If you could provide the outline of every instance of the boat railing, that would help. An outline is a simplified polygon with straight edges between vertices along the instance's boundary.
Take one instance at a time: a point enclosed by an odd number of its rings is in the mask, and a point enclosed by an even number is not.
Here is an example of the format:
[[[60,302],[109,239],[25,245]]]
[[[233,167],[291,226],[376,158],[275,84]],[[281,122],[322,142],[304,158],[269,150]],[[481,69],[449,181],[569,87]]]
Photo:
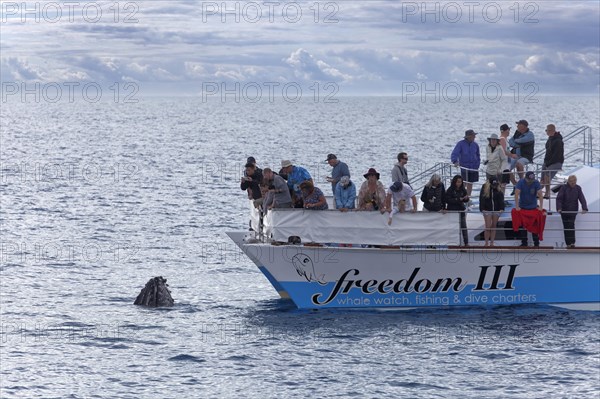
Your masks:
[[[593,148],[593,140],[592,127],[584,125],[579,127],[573,131],[563,136],[563,144],[573,140],[578,137],[583,136],[583,141],[582,146],[568,153],[565,153],[564,157],[565,161],[573,157],[578,154],[583,153],[583,165],[592,166],[595,158],[594,154],[599,151]],[[545,148],[535,153],[533,159],[535,163],[537,160],[543,162],[543,158],[545,155]]]
[[[474,244],[482,241],[481,237],[477,238],[478,236],[482,235],[485,230],[484,216],[482,213],[468,212],[471,217],[470,221],[464,228],[460,224],[460,220],[455,220],[456,227],[451,230],[458,234],[457,241],[462,243],[461,231],[480,232],[473,235],[474,242],[471,243],[470,247],[484,247],[479,244]],[[556,232],[573,231],[582,233],[589,232],[598,233],[597,223],[599,212],[595,211],[585,212],[581,210],[571,212],[563,211],[564,214],[582,214],[593,215],[597,216],[587,220],[581,225],[581,219],[579,227],[571,229],[565,228],[561,225],[554,223],[553,228],[547,225],[544,229],[544,233]],[[518,231],[515,232],[512,226],[512,218],[502,220],[495,226],[488,230],[493,230],[497,232],[504,232],[506,237],[496,239],[499,241],[516,241],[520,240]],[[272,237],[265,232],[266,221],[262,221],[266,217],[266,213],[259,211],[260,216],[256,228],[257,237],[263,242],[272,241]],[[286,209],[277,209],[276,212],[308,212],[308,215],[314,216],[330,214],[334,212],[341,215],[345,214],[333,209],[321,211],[307,211],[303,209],[288,208]],[[350,214],[357,213],[367,215],[372,212],[357,210],[350,210],[344,213],[351,217]],[[303,244],[316,245],[330,245],[332,242],[318,242],[311,242],[309,243],[303,242]],[[418,211],[417,214],[421,214],[424,217],[430,216],[435,216],[435,213],[424,211]],[[439,213],[442,214],[460,214],[462,211],[447,211]],[[420,245],[431,246],[440,246],[436,244],[429,242]],[[378,243],[370,242],[369,245],[386,245],[384,242]],[[549,211],[547,216],[559,213]],[[476,215],[474,220],[472,216],[479,214],[480,222]],[[381,229],[387,229],[387,226],[381,225]],[[293,235],[288,238],[288,243],[295,243],[289,240]],[[473,225],[473,222],[482,224]],[[598,242],[597,238],[591,241]],[[280,240],[276,242],[286,243]],[[449,244],[441,244],[442,247]],[[362,244],[355,242],[351,244]],[[372,211],[376,214],[380,212]],[[321,225],[319,229],[324,228]],[[399,230],[395,233],[401,233]],[[450,233],[449,229],[446,233]],[[418,245],[414,243],[410,245]],[[500,224],[501,221],[505,224]],[[371,228],[376,227],[371,225]],[[559,246],[558,248],[563,248]]]
[[[572,141],[579,137],[583,139],[581,146],[564,154],[565,165],[568,160],[575,160],[575,164],[582,164],[593,167],[595,159],[600,159],[600,149],[593,148],[593,132],[591,127],[585,125],[577,128],[563,137],[563,143],[567,143]],[[415,175],[410,177],[411,186],[418,198],[425,185],[429,180],[433,174],[439,174],[447,189],[449,183],[454,175],[461,173],[460,168],[448,162],[438,162],[431,167],[420,172]],[[545,148],[535,153],[533,158],[534,162],[526,166],[525,171],[534,171],[538,177],[542,171],[543,161],[545,154]],[[478,192],[485,180],[481,178],[485,176],[486,167],[482,165],[478,170],[480,175],[480,181],[473,184],[473,192]],[[564,183],[565,177],[556,174],[551,183],[553,185]],[[583,158],[576,159],[583,154]]]

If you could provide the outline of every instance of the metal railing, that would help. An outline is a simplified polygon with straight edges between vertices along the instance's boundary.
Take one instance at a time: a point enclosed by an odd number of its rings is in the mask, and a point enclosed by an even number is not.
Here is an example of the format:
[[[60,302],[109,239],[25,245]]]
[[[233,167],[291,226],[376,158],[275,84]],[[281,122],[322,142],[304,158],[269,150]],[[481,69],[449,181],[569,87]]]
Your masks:
[[[583,136],[583,142],[581,147],[575,149],[565,153],[564,158],[565,162],[570,159],[574,159],[578,155],[583,154],[583,164],[589,166],[594,166],[594,159],[600,159],[600,149],[593,149],[593,140],[592,127],[583,125],[563,137],[563,143],[567,143],[573,140],[577,137]],[[433,174],[439,174],[446,187],[453,176],[460,173],[460,168],[448,162],[439,162],[433,166],[415,175],[410,177],[411,185],[418,198],[425,185],[429,180]],[[526,166],[526,170],[532,170],[538,174],[542,172],[542,165],[545,154],[545,148],[535,153],[533,158],[534,162]],[[563,179],[555,177],[551,184],[563,183]],[[474,183],[473,192],[479,188],[483,183],[478,182]],[[485,176],[485,168],[479,168],[480,176]]]

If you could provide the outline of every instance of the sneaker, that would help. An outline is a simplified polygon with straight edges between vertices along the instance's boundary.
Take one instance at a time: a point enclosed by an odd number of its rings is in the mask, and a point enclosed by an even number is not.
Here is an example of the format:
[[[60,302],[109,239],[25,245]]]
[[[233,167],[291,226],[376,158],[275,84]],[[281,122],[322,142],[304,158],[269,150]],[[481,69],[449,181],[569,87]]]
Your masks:
[[[528,247],[528,244],[526,243],[522,243],[518,246],[521,247]]]

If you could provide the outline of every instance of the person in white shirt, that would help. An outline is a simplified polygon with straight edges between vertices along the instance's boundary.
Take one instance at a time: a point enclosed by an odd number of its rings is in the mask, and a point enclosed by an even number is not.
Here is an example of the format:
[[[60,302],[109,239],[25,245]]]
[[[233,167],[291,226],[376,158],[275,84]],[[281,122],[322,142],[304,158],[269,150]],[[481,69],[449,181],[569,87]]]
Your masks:
[[[393,219],[393,215],[397,213],[409,212],[417,212],[417,200],[415,195],[410,186],[399,181],[396,181],[390,186],[386,196],[386,211],[390,213],[388,220],[388,225],[391,225]]]

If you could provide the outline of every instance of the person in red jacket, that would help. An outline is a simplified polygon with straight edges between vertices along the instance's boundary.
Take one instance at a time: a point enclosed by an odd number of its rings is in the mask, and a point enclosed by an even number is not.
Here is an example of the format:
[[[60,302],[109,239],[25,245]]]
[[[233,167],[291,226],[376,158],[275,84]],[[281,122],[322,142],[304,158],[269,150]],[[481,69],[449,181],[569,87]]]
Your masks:
[[[515,206],[514,211],[518,212],[522,210],[529,211],[538,210],[541,212],[543,209],[543,197],[541,184],[536,180],[534,171],[529,171],[525,174],[525,178],[520,180],[515,187]],[[525,247],[528,246],[527,230],[522,228],[520,230],[521,246]],[[535,247],[539,247],[540,235],[540,231],[531,233]],[[513,218],[513,229],[515,226],[515,212],[512,212]],[[520,218],[519,216],[519,224],[522,225]],[[543,233],[543,226],[539,226],[542,230]],[[525,211],[523,216],[529,212]]]

